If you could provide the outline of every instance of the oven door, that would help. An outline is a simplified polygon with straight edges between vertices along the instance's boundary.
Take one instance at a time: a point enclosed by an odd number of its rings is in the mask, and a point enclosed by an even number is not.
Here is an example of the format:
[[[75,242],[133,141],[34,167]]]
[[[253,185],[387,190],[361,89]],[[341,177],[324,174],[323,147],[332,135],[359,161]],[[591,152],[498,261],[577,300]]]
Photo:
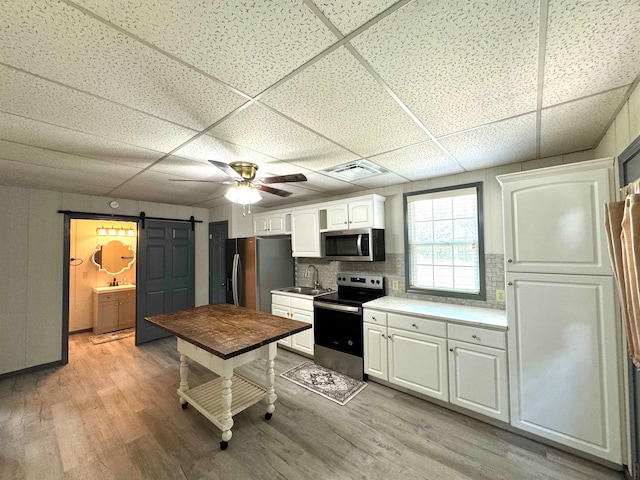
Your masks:
[[[363,330],[362,308],[358,307],[314,301],[314,330],[315,344],[331,349],[359,357],[363,357]]]

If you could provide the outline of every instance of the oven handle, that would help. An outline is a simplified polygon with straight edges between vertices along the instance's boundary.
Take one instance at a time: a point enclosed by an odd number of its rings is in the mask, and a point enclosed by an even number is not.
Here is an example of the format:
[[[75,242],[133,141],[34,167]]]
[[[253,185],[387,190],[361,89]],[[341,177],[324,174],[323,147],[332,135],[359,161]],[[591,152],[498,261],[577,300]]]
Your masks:
[[[350,313],[359,314],[361,309],[358,307],[349,306],[332,304],[319,301],[314,301],[313,304],[316,307],[324,309]]]

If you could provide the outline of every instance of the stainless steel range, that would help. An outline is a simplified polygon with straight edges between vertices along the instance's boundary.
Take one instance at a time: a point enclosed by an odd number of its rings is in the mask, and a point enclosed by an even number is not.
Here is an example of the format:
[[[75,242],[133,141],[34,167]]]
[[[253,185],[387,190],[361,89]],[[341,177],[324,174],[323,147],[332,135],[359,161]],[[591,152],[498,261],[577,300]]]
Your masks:
[[[364,376],[363,345],[363,320],[362,305],[366,302],[385,296],[385,282],[383,276],[342,273],[337,273],[337,279],[338,289],[336,293],[321,296],[314,299],[314,333],[315,337],[314,358],[315,363],[357,379],[363,380]]]

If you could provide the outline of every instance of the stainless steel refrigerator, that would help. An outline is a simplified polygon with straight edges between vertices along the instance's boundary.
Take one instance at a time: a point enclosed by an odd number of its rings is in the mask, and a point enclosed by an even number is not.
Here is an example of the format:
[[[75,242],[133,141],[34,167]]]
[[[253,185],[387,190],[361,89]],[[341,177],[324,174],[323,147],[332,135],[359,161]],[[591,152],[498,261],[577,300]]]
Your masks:
[[[292,255],[291,241],[290,237],[250,237],[244,238],[227,239],[225,245],[227,286],[226,295],[226,302],[232,304],[271,313],[271,290],[294,285],[294,263]]]

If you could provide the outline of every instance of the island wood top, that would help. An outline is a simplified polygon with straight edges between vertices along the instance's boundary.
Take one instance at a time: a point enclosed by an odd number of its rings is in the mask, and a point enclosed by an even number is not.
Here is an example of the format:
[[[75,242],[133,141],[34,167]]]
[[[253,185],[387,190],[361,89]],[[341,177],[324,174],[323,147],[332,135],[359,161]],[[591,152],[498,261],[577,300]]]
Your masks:
[[[223,359],[228,359],[291,335],[311,328],[310,324],[224,303],[201,306],[168,314],[158,315],[144,319],[159,326],[180,338],[201,348]]]

